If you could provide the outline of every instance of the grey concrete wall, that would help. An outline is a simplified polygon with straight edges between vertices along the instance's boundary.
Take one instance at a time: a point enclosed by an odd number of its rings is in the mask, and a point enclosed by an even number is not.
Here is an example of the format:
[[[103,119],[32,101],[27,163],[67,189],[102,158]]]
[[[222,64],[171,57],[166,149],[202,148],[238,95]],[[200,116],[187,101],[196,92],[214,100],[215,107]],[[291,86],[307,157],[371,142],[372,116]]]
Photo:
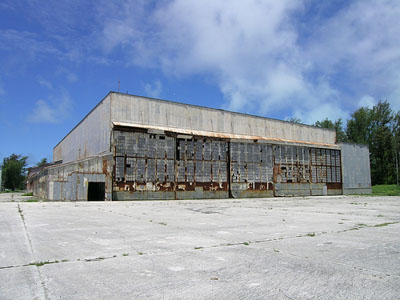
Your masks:
[[[343,143],[341,144],[342,152],[341,158],[342,162],[343,194],[369,194],[372,192],[371,187],[370,164],[369,155],[369,150],[367,146],[363,145],[351,144]]]
[[[58,144],[53,150],[53,161],[57,161],[61,160],[65,163],[83,159],[104,153],[110,151],[110,136],[111,132],[110,113],[110,98],[106,97]]]
[[[144,125],[154,125],[224,133],[260,136],[271,138],[285,139],[309,142],[335,144],[336,135],[335,131],[311,126],[286,122],[277,120],[220,110],[148,98],[111,92],[109,96],[111,100],[111,122],[122,122],[139,124]]]

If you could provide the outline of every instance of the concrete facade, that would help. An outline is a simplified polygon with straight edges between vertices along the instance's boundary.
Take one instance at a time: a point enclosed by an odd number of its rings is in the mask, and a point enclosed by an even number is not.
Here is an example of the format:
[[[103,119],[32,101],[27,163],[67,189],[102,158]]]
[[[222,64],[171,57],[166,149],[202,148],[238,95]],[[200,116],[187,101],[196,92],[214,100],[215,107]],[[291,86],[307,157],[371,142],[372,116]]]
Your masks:
[[[59,164],[46,167],[30,179],[34,194],[42,198],[52,200],[89,200],[101,193],[105,194],[103,200],[137,200],[160,199],[269,197],[282,196],[338,195],[343,193],[343,185],[350,192],[356,187],[358,179],[352,179],[354,168],[341,168],[348,161],[340,155],[343,146],[349,155],[356,155],[358,150],[366,152],[362,147],[356,148],[335,144],[336,136],[335,131],[316,127],[232,112],[118,93],[110,92],[75,128],[54,147],[53,160]],[[363,154],[354,163],[361,172],[365,172],[356,191],[365,192],[369,184],[364,177],[369,175],[369,158]],[[346,180],[346,185],[342,184],[342,178]]]

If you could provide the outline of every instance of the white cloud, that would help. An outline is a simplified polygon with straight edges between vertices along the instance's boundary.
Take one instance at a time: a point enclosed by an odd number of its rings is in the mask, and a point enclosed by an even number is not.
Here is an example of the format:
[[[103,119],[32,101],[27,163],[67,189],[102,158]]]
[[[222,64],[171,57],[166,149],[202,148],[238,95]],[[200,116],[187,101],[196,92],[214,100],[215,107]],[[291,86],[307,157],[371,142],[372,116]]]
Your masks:
[[[153,83],[154,84],[146,83],[144,87],[147,96],[155,98],[159,98],[162,91],[162,85],[160,81],[158,80]]]
[[[40,77],[39,76],[38,81],[41,86],[48,88],[46,89],[52,90],[53,88],[53,87],[52,83]]]
[[[371,96],[369,95],[365,95],[363,96],[362,96],[358,103],[358,106],[361,107],[366,107],[371,108],[377,103],[375,99]]]
[[[68,95],[65,93],[58,97],[52,97],[47,101],[41,99],[36,102],[32,112],[27,118],[28,121],[32,123],[53,123],[53,124],[62,122],[64,120],[69,116],[72,109],[72,102]]]
[[[103,31],[103,47],[108,54],[118,48],[127,56],[131,63],[146,67],[158,67],[167,75],[183,76],[198,74],[213,78],[225,97],[225,108],[274,116],[290,114],[309,123],[326,118],[346,118],[349,112],[358,107],[363,96],[368,95],[373,98],[380,98],[385,95],[391,95],[390,103],[399,103],[398,79],[395,75],[400,66],[400,23],[398,19],[400,12],[400,2],[386,0],[354,1],[335,7],[328,17],[322,15],[314,16],[308,15],[311,6],[321,5],[316,1],[234,0],[230,1],[204,0],[175,0],[159,2],[148,11],[144,1],[126,1],[123,7],[108,7],[112,17],[105,20]]]

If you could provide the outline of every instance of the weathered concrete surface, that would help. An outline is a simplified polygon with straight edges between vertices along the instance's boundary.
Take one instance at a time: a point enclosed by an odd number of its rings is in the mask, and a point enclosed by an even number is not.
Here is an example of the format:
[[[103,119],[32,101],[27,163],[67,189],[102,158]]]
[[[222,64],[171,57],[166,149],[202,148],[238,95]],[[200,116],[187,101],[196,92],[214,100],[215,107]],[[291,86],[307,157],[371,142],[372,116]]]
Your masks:
[[[361,197],[337,196],[333,197],[224,200],[73,203],[0,203],[0,299],[397,299],[400,294],[400,197]]]
[[[33,199],[35,197],[29,196],[23,196],[24,193],[22,192],[11,192],[9,193],[0,193],[0,202],[23,202],[28,201]]]

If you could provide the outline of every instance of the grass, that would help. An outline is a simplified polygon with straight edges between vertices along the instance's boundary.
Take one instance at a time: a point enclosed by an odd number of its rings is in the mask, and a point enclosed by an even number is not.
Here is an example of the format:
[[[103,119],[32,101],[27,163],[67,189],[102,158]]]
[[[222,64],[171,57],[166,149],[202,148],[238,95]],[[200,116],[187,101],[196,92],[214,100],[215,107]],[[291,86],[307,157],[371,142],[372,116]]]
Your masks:
[[[314,232],[312,233],[308,233],[307,236],[311,237],[315,237],[315,233]]]
[[[398,186],[394,184],[395,185],[378,185],[372,186],[372,195],[375,196],[400,196],[400,186]]]
[[[38,202],[38,199],[29,199],[25,202]]]
[[[384,227],[388,225],[395,224],[399,223],[397,222],[387,222],[385,223],[377,224],[372,227]]]
[[[33,196],[33,192],[28,192],[30,193],[25,193],[21,196]]]

